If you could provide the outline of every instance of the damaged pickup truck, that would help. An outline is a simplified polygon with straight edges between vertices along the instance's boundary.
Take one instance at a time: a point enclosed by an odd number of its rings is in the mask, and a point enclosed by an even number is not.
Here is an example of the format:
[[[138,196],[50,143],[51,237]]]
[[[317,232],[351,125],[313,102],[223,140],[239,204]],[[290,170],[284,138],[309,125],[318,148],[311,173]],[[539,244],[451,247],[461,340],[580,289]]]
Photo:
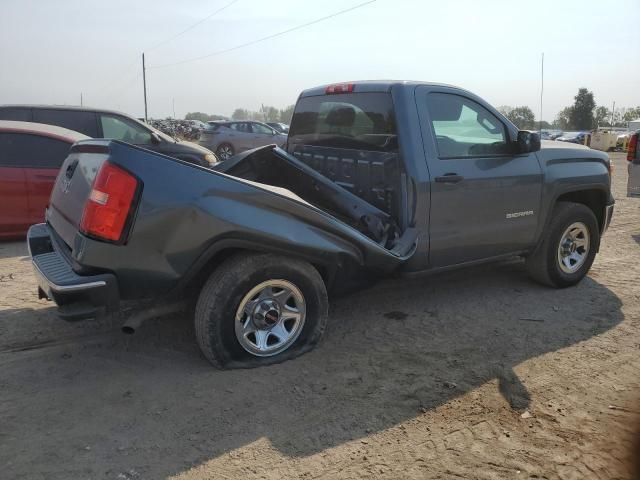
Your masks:
[[[248,151],[208,169],[117,141],[89,140],[75,144],[60,171],[43,224],[32,226],[27,239],[42,298],[54,299],[63,318],[76,319],[117,311],[131,300],[152,306],[147,317],[194,294],[196,338],[207,360],[221,368],[260,366],[292,358],[312,348],[320,339],[327,323],[329,292],[341,293],[385,276],[451,268],[514,256],[524,256],[526,268],[535,280],[554,287],[573,286],[587,274],[611,218],[610,165],[607,154],[579,146],[540,141],[538,134],[519,130],[484,100],[457,87],[413,82],[391,81],[330,85],[304,91],[297,101],[285,150],[270,146]]]

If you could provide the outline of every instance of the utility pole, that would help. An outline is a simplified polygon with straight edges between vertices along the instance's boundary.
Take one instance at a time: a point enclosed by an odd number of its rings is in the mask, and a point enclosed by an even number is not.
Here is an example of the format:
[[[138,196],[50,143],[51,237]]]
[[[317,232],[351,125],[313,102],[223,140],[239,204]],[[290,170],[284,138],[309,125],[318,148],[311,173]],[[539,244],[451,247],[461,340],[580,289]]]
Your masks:
[[[544,79],[544,52],[542,53],[541,68],[541,83],[540,104],[540,111],[539,126],[540,136],[542,133],[542,121],[543,101]]]
[[[611,127],[614,127],[614,119],[615,105],[615,101],[613,101],[613,103],[611,115]]]
[[[83,94],[81,91],[80,96],[80,106],[83,106]]]
[[[175,98],[173,98],[172,101],[173,116],[174,120],[176,118],[175,109]]]
[[[146,76],[145,59],[145,58],[143,51],[142,56],[142,62],[143,78],[144,100],[145,115],[144,116],[145,120],[145,124],[148,120],[147,101]]]

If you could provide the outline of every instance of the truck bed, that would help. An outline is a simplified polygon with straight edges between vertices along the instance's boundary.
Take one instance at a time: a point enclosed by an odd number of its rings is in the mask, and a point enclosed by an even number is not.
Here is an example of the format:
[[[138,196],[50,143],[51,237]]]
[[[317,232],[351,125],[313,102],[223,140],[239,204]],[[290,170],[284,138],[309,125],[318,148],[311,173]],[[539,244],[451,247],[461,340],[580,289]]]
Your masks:
[[[397,269],[412,255],[415,243],[415,232],[410,230],[401,235],[390,216],[351,193],[279,149],[267,147],[244,153],[215,171],[117,141],[91,140],[76,144],[62,167],[47,214],[47,222],[73,269],[77,274],[90,275],[116,272],[122,298],[150,297],[185,285],[204,263],[228,248],[267,249],[295,255],[329,271],[341,269],[387,272]],[[126,237],[122,242],[108,243],[80,233],[78,226],[96,173],[106,160],[138,177],[142,186]],[[276,179],[268,170],[279,173]]]

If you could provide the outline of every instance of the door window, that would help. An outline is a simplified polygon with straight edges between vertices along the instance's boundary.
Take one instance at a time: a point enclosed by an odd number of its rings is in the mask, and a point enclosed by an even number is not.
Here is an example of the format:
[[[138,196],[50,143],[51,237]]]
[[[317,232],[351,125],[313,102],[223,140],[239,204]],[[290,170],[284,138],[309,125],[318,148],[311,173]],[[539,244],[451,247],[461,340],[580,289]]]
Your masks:
[[[103,133],[103,138],[113,139],[123,141],[127,143],[138,145],[148,145],[152,143],[151,133],[141,126],[129,121],[124,118],[110,115],[101,115],[100,117]]]
[[[46,109],[34,108],[33,117],[33,122],[48,124],[58,126],[79,132],[94,138],[98,137],[96,118],[95,113],[81,110]]]
[[[0,133],[0,166],[13,167],[50,168],[59,169],[64,160],[67,156],[71,145],[63,141],[47,137],[30,134],[14,133]]]
[[[273,135],[274,133],[272,129],[260,124],[254,123],[252,126],[253,133],[268,135]]]
[[[250,128],[249,124],[245,123],[234,123],[232,124],[228,127],[236,131],[244,133],[250,133]]]
[[[440,158],[474,157],[488,155],[502,155],[511,153],[509,146],[506,128],[498,118],[486,109],[472,100],[453,94],[430,93],[427,97],[428,110],[439,153]]]

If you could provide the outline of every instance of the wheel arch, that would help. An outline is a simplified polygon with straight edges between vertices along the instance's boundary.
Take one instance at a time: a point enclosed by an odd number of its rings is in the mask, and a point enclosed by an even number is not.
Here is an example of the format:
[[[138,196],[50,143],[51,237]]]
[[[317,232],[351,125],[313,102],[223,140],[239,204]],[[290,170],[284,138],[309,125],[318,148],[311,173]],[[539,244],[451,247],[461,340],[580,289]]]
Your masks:
[[[329,291],[334,283],[339,266],[334,262],[328,262],[292,251],[288,251],[243,240],[222,240],[208,248],[194,263],[177,286],[178,290],[199,291],[214,270],[225,261],[233,256],[240,254],[270,253],[293,258],[307,262],[317,270]]]
[[[605,211],[607,203],[607,191],[600,188],[589,188],[587,189],[581,189],[563,193],[557,196],[551,207],[552,210],[559,202],[571,202],[585,205],[593,212],[596,217],[601,234],[606,228],[605,224],[606,220]]]

